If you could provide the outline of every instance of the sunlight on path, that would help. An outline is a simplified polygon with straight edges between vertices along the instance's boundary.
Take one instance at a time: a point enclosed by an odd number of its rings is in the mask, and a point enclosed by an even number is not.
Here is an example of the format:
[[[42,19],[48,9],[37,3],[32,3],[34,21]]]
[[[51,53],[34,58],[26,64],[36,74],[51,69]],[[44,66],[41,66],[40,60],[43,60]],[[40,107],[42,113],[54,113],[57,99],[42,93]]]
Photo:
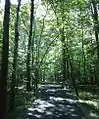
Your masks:
[[[78,106],[78,101],[76,97],[71,94],[70,90],[62,89],[60,85],[45,85],[45,86],[43,85],[41,89],[41,94],[39,98],[41,98],[36,100],[35,101],[32,106],[28,108],[27,113],[27,119],[86,119],[86,118],[81,109],[79,105]]]

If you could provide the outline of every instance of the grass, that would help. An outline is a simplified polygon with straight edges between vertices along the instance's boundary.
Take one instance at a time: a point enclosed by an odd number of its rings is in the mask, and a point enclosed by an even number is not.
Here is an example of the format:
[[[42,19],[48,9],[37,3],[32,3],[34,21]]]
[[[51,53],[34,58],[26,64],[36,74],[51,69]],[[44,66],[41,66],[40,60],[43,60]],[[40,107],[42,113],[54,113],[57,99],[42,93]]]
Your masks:
[[[99,119],[99,88],[91,86],[92,87],[88,86],[90,87],[85,87],[81,89],[80,87],[79,92],[79,101],[82,106],[86,111],[87,115],[88,115],[89,119]]]

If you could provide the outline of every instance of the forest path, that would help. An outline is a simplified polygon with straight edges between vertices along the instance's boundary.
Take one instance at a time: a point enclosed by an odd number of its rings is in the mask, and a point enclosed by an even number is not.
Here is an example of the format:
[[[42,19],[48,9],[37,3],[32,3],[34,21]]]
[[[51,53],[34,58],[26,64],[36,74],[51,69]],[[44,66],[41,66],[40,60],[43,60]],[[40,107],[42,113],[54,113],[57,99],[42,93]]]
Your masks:
[[[86,119],[86,118],[82,110],[81,109],[76,97],[73,95],[69,89],[64,89],[60,86],[62,85],[57,85],[45,84],[47,85],[42,85],[40,89],[41,89],[40,95],[39,99],[35,100],[36,101],[32,103],[34,104],[29,108],[28,109],[26,113],[28,114],[23,118],[20,119]]]

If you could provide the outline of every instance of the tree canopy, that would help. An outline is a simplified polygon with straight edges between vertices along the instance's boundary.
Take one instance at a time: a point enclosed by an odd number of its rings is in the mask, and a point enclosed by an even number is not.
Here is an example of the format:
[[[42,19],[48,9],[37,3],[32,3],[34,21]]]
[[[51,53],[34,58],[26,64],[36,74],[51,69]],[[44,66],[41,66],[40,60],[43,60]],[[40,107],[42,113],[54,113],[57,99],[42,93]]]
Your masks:
[[[15,110],[16,104],[16,98],[21,89],[21,94],[27,90],[29,95],[29,92],[33,92],[34,100],[38,93],[39,88],[42,83],[50,82],[55,82],[60,84],[64,87],[69,87],[74,89],[78,98],[79,98],[79,91],[82,86],[94,86],[98,87],[99,85],[99,25],[99,0],[37,0],[32,0],[28,1],[18,0],[16,5],[16,1],[5,0],[5,3],[1,0],[0,15],[0,112],[2,112],[2,116],[0,113],[0,119],[6,119],[5,113],[9,110]],[[9,104],[11,106],[6,106]],[[5,4],[5,7],[2,5]],[[7,105],[7,101],[9,102]]]

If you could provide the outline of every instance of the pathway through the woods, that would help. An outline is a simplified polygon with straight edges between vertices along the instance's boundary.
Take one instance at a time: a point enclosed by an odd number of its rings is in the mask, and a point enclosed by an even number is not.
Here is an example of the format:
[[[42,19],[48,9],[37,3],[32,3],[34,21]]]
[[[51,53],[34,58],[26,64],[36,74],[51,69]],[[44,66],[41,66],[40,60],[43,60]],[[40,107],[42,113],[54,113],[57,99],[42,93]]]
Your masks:
[[[35,100],[35,101],[31,107],[29,107],[25,113],[25,115],[22,115],[20,119],[86,119],[86,117],[82,110],[81,109],[81,108],[76,97],[73,95],[69,89],[63,89],[60,85],[52,84],[41,85],[41,90],[40,94],[39,99]]]

